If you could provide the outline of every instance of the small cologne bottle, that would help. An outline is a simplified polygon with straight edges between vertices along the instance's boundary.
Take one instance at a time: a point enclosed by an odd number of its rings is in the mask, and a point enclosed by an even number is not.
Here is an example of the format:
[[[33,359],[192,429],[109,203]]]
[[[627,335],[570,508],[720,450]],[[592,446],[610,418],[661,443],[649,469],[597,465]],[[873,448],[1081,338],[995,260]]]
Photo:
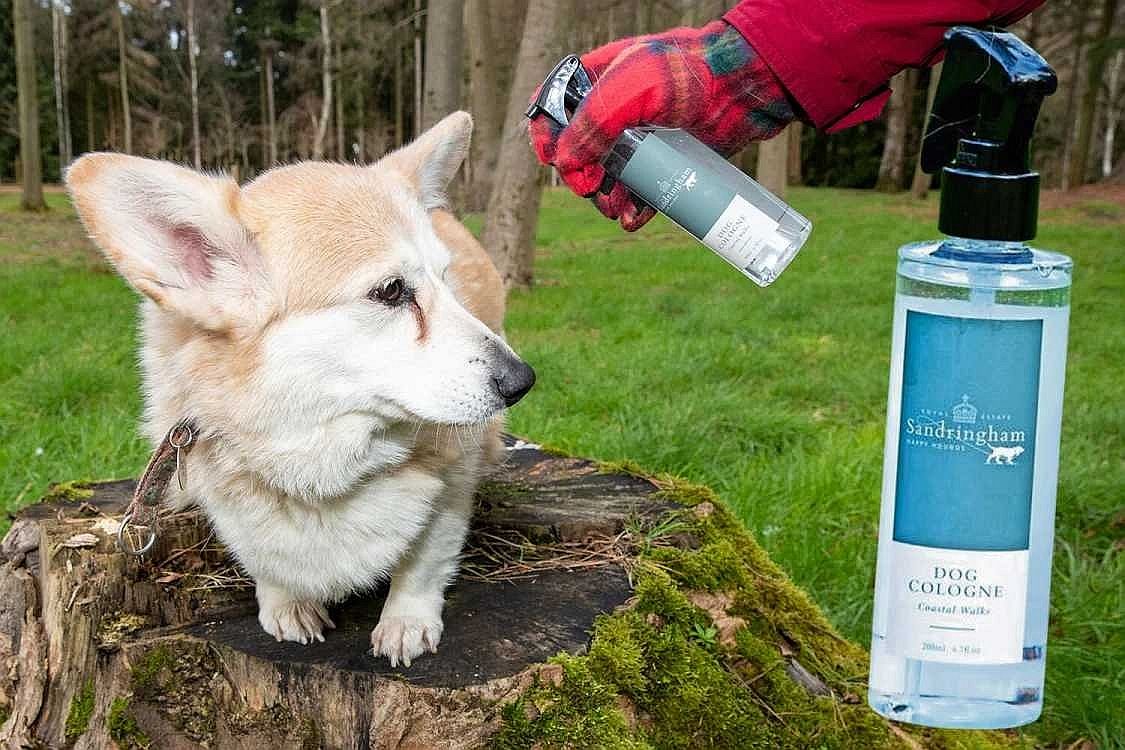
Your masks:
[[[601,189],[607,191],[619,180],[640,200],[666,216],[760,286],[769,285],[786,268],[812,232],[811,222],[693,136],[681,129],[647,127],[626,129],[603,160],[607,178]],[[526,112],[529,118],[546,116],[565,128],[573,112],[593,86],[578,57],[571,54],[557,64],[540,89],[539,95]]]
[[[1037,53],[1012,35],[958,27],[946,33],[947,56],[923,143],[923,167],[931,172],[943,166],[939,228],[947,239],[905,246],[899,251],[869,682],[869,705],[890,719],[940,727],[1003,728],[1035,721],[1042,709],[1056,491],[1072,264],[1068,257],[1024,245],[1036,234],[1039,176],[1029,170],[1028,147],[1041,102],[1057,88],[1055,73]]]

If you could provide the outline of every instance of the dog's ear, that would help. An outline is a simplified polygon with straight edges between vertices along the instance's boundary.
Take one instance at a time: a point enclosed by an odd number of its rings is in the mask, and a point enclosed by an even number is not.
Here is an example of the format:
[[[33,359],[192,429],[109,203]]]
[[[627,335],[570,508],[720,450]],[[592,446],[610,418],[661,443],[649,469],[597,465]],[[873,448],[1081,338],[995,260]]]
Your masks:
[[[254,240],[237,216],[240,188],[231,178],[210,176],[170,163],[111,153],[90,153],[77,160],[67,170],[65,180],[75,206],[91,237],[120,273],[132,286],[162,306],[209,330],[219,331],[254,325],[263,312],[264,268]]]
[[[418,191],[424,206],[428,210],[447,206],[446,188],[468,153],[473,124],[471,116],[467,112],[459,111],[447,116],[411,143],[386,156],[376,164],[380,167],[391,167],[401,173]]]

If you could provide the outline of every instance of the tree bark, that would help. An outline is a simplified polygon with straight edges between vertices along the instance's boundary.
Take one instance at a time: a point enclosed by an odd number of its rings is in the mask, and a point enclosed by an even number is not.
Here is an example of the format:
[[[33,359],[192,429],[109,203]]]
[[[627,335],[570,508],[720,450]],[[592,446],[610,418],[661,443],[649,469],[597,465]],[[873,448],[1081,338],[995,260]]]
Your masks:
[[[132,154],[132,125],[128,78],[128,47],[124,27],[124,17],[119,4],[115,1],[113,5],[118,44],[119,82],[123,122],[123,151],[127,154]]]
[[[923,171],[921,164],[921,153],[937,88],[941,75],[943,62],[939,62],[931,68],[927,94],[926,106],[921,131],[918,153],[911,185],[911,192],[913,197],[920,200],[926,198],[933,176]]]
[[[459,109],[461,104],[463,21],[464,9],[464,0],[429,0],[426,15],[424,60],[425,64],[422,125],[423,130],[430,128],[448,114]]]
[[[13,0],[13,24],[16,68],[22,190],[21,197],[21,207],[25,210],[39,211],[46,209],[42,187],[42,170],[39,133],[39,108],[35,59],[33,6],[31,0]]]
[[[1066,102],[1064,114],[1065,120],[1063,138],[1063,151],[1060,188],[1067,190],[1071,185],[1071,167],[1074,151],[1074,137],[1077,114],[1076,102],[1084,79],[1081,73],[1081,63],[1085,42],[1085,30],[1091,0],[1078,0],[1074,12],[1076,13],[1073,31],[1072,55],[1070,67],[1071,71],[1070,81],[1067,87]]]
[[[1115,132],[1121,111],[1121,107],[1117,100],[1123,63],[1125,63],[1125,50],[1117,50],[1109,74],[1106,116],[1106,125],[1103,143],[1103,151],[1101,161],[1101,174],[1103,179],[1110,177],[1113,172],[1113,156],[1115,136]]]
[[[401,147],[405,141],[405,124],[404,59],[404,47],[397,33],[394,34],[394,140],[395,147]]]
[[[191,114],[193,166],[198,170],[202,168],[200,134],[197,58],[198,54],[198,46],[195,31],[195,0],[186,0],[187,29]]]
[[[322,51],[322,103],[320,116],[317,122],[312,154],[313,160],[322,160],[324,155],[324,144],[332,111],[333,98],[332,43],[327,0],[322,0],[319,10]]]
[[[266,40],[260,44],[263,58],[263,66],[265,79],[266,111],[267,116],[266,129],[268,152],[268,162],[264,165],[267,169],[278,163],[278,137],[276,123],[275,89],[273,67],[273,58],[279,45],[274,40]]]
[[[785,198],[788,169],[789,138],[788,132],[784,131],[771,139],[759,142],[757,151],[756,180],[770,191],[780,198]]]
[[[345,131],[345,113],[343,89],[341,42],[337,38],[335,56],[337,69],[335,73],[335,89],[336,151],[338,160],[342,162],[348,161],[346,132]]]
[[[527,286],[532,282],[535,233],[541,196],[538,163],[527,141],[525,113],[528,98],[560,55],[569,0],[531,0],[527,12],[506,111],[495,178],[487,207],[482,243],[497,266],[507,286]]]
[[[67,66],[67,40],[66,15],[61,6],[59,0],[51,0],[52,25],[53,79],[56,108],[56,121],[59,152],[59,163],[60,175],[72,158],[68,94],[69,84]]]
[[[503,99],[499,96],[498,65],[495,35],[492,33],[494,17],[492,0],[468,0],[466,29],[470,56],[470,109],[474,118],[474,129],[470,155],[472,181],[469,196],[470,210],[483,210],[490,194],[503,126]]]
[[[1086,87],[1079,107],[1077,137],[1069,166],[1070,170],[1068,183],[1070,187],[1077,187],[1085,183],[1093,135],[1095,112],[1109,51],[1107,45],[1113,26],[1118,6],[1118,0],[1104,0],[1098,28],[1089,49]]]
[[[416,139],[422,131],[423,103],[424,68],[423,57],[422,22],[423,11],[422,6],[422,0],[414,0],[413,36],[414,70],[414,94],[413,133]]]
[[[355,135],[357,147],[356,159],[359,164],[367,163],[367,142],[366,134],[367,119],[365,90],[366,82],[362,76],[356,75],[354,79],[355,87],[355,96],[356,120]]]
[[[97,79],[92,75],[88,75],[86,79],[84,88],[85,97],[86,127],[86,151],[93,151],[97,150],[96,140],[94,98],[94,87]]]
[[[803,184],[802,169],[802,147],[803,123],[796,119],[787,127],[788,139],[788,185],[799,185]]]
[[[902,190],[905,164],[905,144],[908,122],[910,97],[912,90],[910,71],[904,70],[895,75],[891,83],[892,91],[886,114],[886,133],[876,186],[877,191],[896,192]]]

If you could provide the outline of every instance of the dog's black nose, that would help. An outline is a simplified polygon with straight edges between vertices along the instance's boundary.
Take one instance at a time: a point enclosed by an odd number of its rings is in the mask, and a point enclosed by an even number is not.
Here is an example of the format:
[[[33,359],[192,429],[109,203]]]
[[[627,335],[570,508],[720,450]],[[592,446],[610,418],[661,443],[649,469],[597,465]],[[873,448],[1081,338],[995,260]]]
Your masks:
[[[493,378],[498,392],[507,406],[511,406],[518,402],[534,385],[536,377],[534,369],[518,358],[511,358],[504,366],[498,375]]]

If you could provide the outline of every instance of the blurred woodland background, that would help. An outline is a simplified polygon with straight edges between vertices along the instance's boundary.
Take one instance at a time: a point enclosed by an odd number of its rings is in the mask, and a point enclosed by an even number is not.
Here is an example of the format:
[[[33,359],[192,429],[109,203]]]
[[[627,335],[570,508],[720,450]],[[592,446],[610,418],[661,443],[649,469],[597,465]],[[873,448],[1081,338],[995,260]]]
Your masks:
[[[733,0],[275,0],[0,0],[0,181],[22,182],[25,208],[42,208],[40,181],[58,182],[62,168],[82,151],[110,150],[168,159],[248,179],[275,164],[310,158],[371,162],[456,108],[468,109],[477,121],[472,152],[456,190],[459,209],[485,212],[484,241],[511,285],[529,283],[540,184],[553,178],[537,165],[527,144],[522,114],[530,94],[562,52],[586,50],[620,37],[706,22],[720,15]],[[1125,38],[1119,0],[1053,0],[1012,29],[1043,54],[1059,73],[1060,91],[1047,101],[1035,138],[1034,161],[1048,188],[1072,189],[1097,180],[1125,181],[1125,139],[1117,138],[1125,96]],[[916,170],[917,156],[934,70],[906,70],[892,80],[893,96],[881,119],[830,136],[796,124],[780,137],[735,158],[777,192],[788,183],[926,193],[932,179]]]

